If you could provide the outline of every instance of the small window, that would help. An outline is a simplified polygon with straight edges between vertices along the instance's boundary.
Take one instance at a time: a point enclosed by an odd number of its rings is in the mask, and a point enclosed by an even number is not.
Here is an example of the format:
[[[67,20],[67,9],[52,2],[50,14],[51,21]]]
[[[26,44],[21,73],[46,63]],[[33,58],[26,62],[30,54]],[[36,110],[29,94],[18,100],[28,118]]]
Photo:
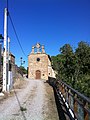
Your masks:
[[[38,63],[40,60],[40,58],[37,58]]]

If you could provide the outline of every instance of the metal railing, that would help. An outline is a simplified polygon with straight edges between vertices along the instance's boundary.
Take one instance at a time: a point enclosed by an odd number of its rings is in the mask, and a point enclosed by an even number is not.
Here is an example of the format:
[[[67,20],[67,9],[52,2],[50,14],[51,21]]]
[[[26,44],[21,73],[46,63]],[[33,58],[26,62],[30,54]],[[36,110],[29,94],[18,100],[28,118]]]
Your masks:
[[[53,87],[55,90],[57,94],[61,99],[64,103],[65,106],[67,110],[67,112],[70,112],[69,116],[70,115],[71,115],[70,118],[70,120],[90,120],[90,98],[87,97],[82,94],[76,90],[72,88],[72,87],[68,85],[64,82],[60,80],[57,81],[57,80],[53,78],[49,78],[49,79],[48,81],[51,86],[53,86]]]
[[[3,81],[2,79],[4,78],[0,77],[0,93],[2,91],[2,87]]]
[[[2,79],[4,78],[0,77],[0,85],[2,85],[3,81]]]
[[[63,94],[63,98],[65,98],[65,100],[67,103],[68,104],[67,107],[70,106],[71,110],[73,111],[75,115],[78,120],[90,120],[90,98],[85,97],[84,95],[80,93],[76,90],[71,87],[64,82],[63,81],[60,81],[56,82],[56,85],[60,92],[62,96]]]

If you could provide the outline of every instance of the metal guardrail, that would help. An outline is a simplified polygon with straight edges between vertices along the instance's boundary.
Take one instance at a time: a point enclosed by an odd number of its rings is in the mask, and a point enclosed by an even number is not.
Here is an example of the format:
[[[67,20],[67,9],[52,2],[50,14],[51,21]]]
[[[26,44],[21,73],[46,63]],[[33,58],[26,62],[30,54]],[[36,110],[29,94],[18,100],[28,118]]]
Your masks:
[[[85,96],[84,95],[80,93],[76,90],[71,87],[64,82],[63,81],[59,81],[56,83],[61,93],[67,102],[70,107],[74,113],[78,120],[90,120],[90,107],[89,109],[90,105],[90,99]]]
[[[4,78],[0,77],[0,85],[4,84],[3,83],[3,79]]]
[[[4,78],[0,77],[0,93],[2,91],[3,79]]]
[[[68,111],[70,112],[72,119],[77,120],[75,119],[82,120],[90,120],[90,98],[88,98],[82,94],[80,93],[76,90],[71,87],[64,82],[59,80],[60,81],[56,81],[56,80],[51,78],[49,82],[51,82],[52,86],[56,89],[58,96],[60,96],[64,103],[65,103],[65,107],[66,106]]]

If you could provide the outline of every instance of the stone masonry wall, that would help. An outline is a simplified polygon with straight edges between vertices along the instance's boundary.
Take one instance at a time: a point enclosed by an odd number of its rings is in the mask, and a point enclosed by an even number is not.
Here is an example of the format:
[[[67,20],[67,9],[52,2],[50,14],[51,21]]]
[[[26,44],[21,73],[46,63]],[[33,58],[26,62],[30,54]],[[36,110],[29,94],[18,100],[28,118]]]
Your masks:
[[[42,79],[48,80],[48,55],[44,53],[33,53],[35,54],[30,54],[28,57],[28,78],[35,79],[36,79],[36,72],[38,69],[41,73],[41,79]],[[37,61],[37,59],[38,58],[41,60]]]

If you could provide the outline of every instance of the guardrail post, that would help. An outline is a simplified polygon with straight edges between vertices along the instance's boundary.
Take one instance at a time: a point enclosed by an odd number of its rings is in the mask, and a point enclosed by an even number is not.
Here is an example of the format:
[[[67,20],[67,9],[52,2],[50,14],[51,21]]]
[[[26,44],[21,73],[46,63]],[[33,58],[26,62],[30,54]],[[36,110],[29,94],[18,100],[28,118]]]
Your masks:
[[[63,84],[61,82],[61,91],[63,94]]]
[[[64,96],[65,91],[64,84],[62,86],[62,93]]]
[[[75,117],[76,118],[79,120],[90,120],[90,107],[89,109],[90,105],[90,99],[86,97],[82,94],[77,91],[78,90],[73,89],[73,88],[62,81],[60,81],[60,83],[59,81],[57,85],[58,87],[58,88],[63,95],[63,96],[66,100],[72,110],[73,110]]]
[[[77,103],[77,94],[75,94],[74,99],[74,112],[77,117],[77,106],[78,108]]]
[[[68,95],[68,102],[70,106],[70,98],[71,90],[69,88]]]
[[[85,120],[89,120],[89,116],[88,112],[84,110],[84,112]],[[86,102],[84,107],[86,108],[84,109],[88,109],[88,102]]]
[[[65,99],[67,99],[67,87],[65,85]]]

